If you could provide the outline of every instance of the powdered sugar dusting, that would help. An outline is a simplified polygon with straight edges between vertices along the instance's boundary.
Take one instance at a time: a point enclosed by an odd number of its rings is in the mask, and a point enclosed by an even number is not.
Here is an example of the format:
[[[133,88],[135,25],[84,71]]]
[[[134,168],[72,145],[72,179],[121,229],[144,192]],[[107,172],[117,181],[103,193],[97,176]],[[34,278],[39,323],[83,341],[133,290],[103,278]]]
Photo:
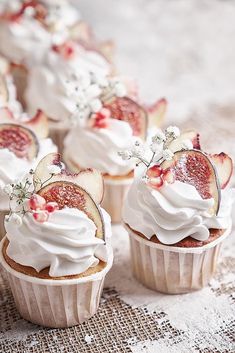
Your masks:
[[[9,339],[11,341],[18,342],[26,340],[29,335],[39,332],[40,328],[22,319],[20,319],[15,322],[12,325],[10,330],[3,332],[5,333],[0,333],[0,343],[5,341]],[[36,341],[31,341],[34,342]]]

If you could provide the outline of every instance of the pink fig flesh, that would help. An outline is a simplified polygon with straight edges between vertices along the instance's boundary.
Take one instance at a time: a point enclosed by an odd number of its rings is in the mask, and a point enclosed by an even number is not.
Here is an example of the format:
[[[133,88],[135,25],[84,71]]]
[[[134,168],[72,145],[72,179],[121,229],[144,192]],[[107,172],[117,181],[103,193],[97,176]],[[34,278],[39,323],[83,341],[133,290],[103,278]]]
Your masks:
[[[164,170],[169,168],[174,175],[176,181],[177,180],[194,186],[203,199],[207,199],[214,198],[214,205],[212,210],[210,210],[210,213],[215,214],[218,212],[220,203],[220,188],[218,184],[217,174],[212,164],[207,156],[203,152],[196,150],[189,150],[185,151],[179,151],[174,153],[174,158],[170,161],[164,161],[161,166]]]
[[[47,203],[54,202],[58,204],[59,209],[63,209],[65,207],[76,208],[84,212],[95,224],[97,228],[96,232],[96,236],[99,238],[104,239],[105,235],[104,225],[102,215],[99,208],[89,194],[83,189],[79,186],[73,183],[65,181],[57,181],[47,185],[38,191],[38,194],[44,198]]]
[[[210,158],[214,165],[216,169],[220,185],[221,189],[224,189],[228,184],[231,178],[233,171],[233,163],[232,159],[228,155],[223,152],[222,152],[219,154],[210,155]]]
[[[25,158],[31,161],[38,155],[39,147],[38,141],[34,133],[28,129],[22,126],[15,124],[0,124],[0,149],[6,148],[10,151],[14,153],[18,158]]]
[[[146,138],[147,128],[148,123],[147,114],[144,108],[131,99],[127,97],[116,97],[109,101],[104,103],[104,107],[110,110],[111,114],[111,118],[124,121],[129,123],[133,131],[133,136],[138,136],[144,139]]]

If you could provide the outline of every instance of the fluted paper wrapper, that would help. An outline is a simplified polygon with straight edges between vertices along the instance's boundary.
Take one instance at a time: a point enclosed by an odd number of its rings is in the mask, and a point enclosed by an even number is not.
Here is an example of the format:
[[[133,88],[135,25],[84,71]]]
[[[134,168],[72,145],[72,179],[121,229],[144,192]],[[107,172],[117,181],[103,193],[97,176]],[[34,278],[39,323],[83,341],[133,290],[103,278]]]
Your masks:
[[[15,302],[17,308],[21,316],[25,319],[31,322],[42,326],[54,328],[65,328],[80,324],[95,315],[98,309],[104,283],[105,276],[110,269],[113,261],[113,255],[111,249],[107,265],[102,271],[86,277],[77,279],[57,280],[50,280],[37,278],[22,274],[16,271],[9,266],[4,259],[2,253],[2,249],[3,239],[1,247],[0,261],[7,274],[9,282]]]
[[[4,238],[3,237],[7,234],[6,233],[4,225],[4,220],[6,215],[9,214],[9,210],[0,210],[0,240]]]
[[[58,152],[62,154],[64,146],[64,140],[69,130],[69,128],[58,124],[57,126],[56,123],[51,123],[53,124],[49,124],[49,136],[52,140],[57,146],[58,148]]]
[[[105,185],[104,193],[104,197],[101,206],[108,212],[111,217],[112,223],[121,223],[122,221],[122,209],[124,200],[127,193],[133,180],[133,178],[128,178],[121,180],[111,180],[107,178],[104,178],[104,187]]]
[[[147,287],[153,290],[169,294],[176,294],[185,293],[201,289],[206,286],[212,277],[215,271],[221,247],[222,242],[230,232],[229,228],[224,234],[214,241],[204,246],[196,248],[183,248],[154,243],[142,238],[126,227],[129,234],[131,251],[131,257],[133,273],[137,280]]]

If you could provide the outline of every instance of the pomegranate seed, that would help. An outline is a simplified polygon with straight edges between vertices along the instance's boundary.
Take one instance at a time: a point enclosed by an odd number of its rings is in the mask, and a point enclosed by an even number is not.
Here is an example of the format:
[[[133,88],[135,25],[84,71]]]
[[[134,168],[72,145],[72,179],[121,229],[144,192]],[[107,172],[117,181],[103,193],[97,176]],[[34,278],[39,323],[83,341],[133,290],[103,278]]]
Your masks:
[[[68,42],[60,45],[53,45],[51,49],[60,54],[61,54],[64,59],[69,59],[73,56],[74,52],[74,47],[72,43]]]
[[[104,119],[96,120],[94,122],[93,127],[96,128],[107,128],[109,125],[109,119],[106,118],[102,118]]]
[[[36,221],[40,223],[43,223],[47,221],[49,217],[49,213],[46,211],[41,211],[33,213],[33,216]]]
[[[45,207],[45,210],[50,213],[54,212],[55,210],[59,210],[59,206],[58,206],[57,202],[48,202]]]
[[[163,186],[163,180],[161,176],[159,177],[149,179],[148,184],[150,186],[155,189],[158,189]]]
[[[39,210],[37,209],[41,210],[45,208],[46,202],[44,198],[37,194],[33,194],[29,200],[28,204],[31,210]]]
[[[162,168],[158,165],[156,165],[152,166],[152,167],[148,169],[147,174],[148,177],[151,178],[159,177],[161,176],[163,171],[162,172]]]

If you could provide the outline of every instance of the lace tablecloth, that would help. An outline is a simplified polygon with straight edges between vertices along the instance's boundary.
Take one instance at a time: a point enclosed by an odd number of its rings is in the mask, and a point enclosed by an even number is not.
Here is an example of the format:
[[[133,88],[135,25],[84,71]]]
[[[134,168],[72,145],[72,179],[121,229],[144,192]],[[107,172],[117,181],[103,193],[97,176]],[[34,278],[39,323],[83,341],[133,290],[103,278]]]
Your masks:
[[[100,353],[113,352],[178,353],[235,353],[235,228],[223,246],[222,257],[216,275],[207,288],[191,294],[169,296],[152,292],[136,282],[131,273],[128,238],[122,226],[113,226],[113,240],[115,255],[114,265],[107,278],[99,311],[91,320],[79,326],[67,329],[45,329],[24,321],[16,311],[10,290],[2,272],[0,274],[0,352],[7,353],[17,352],[24,353],[61,352],[65,353],[82,352]],[[220,97],[216,100],[215,94],[206,100],[206,92],[204,92],[203,103],[192,104],[192,109],[183,112],[184,119],[188,117],[183,127],[195,127],[201,131],[203,145],[205,150],[217,152],[224,151],[232,154],[235,160],[234,140],[235,136],[235,113],[233,107],[225,100],[221,103]],[[202,10],[206,11],[210,25],[218,33],[221,22],[227,25],[220,30],[224,33],[224,43],[220,35],[220,45],[228,43],[226,37],[230,32],[229,22],[233,5],[231,1],[215,1],[209,5],[209,1],[200,1],[200,6],[193,1],[195,11],[192,16],[194,20]],[[149,28],[140,17],[135,17],[145,5],[152,24],[154,13],[154,1],[122,1],[117,5],[125,25],[127,18],[132,18],[132,26],[134,19],[139,32],[146,30],[145,37]],[[128,41],[128,33],[123,33],[124,29],[113,29],[119,39],[119,46],[123,47],[124,53],[120,55],[119,62],[127,62],[131,72],[132,62],[138,53],[137,42],[133,53],[128,50],[128,42],[120,43],[121,38]],[[133,72],[139,67],[145,86],[145,97],[150,90],[153,98],[151,87],[156,85],[151,78],[158,73],[154,68],[154,59],[149,63],[145,77],[144,67],[139,60],[135,61]],[[163,10],[169,7],[169,18],[164,19],[170,23],[171,19],[180,32],[175,21],[178,15],[183,22],[189,7],[188,1],[178,1],[182,13],[173,12],[176,1],[164,1]],[[97,12],[103,15],[104,27],[98,24],[100,31],[104,36],[109,20],[106,14],[111,13],[111,8],[102,11],[98,5],[104,5],[104,1],[96,0]],[[190,90],[181,90],[178,98],[184,98],[187,106],[190,101]],[[155,1],[156,21],[162,22],[159,4],[163,4],[163,1]],[[227,66],[234,54],[231,49],[234,41],[230,41],[230,48],[226,47],[227,61]],[[177,46],[187,48],[187,42],[181,43],[175,43],[175,56],[177,51]],[[144,48],[154,48],[154,44],[149,38]],[[214,12],[224,17],[212,21]],[[165,33],[166,42],[174,28]],[[197,75],[193,65],[191,80]],[[165,124],[172,122],[172,111]],[[234,86],[233,71],[231,67],[231,81]],[[186,27],[190,30],[190,15]],[[172,83],[177,82],[172,75]],[[191,29],[196,36],[193,24]],[[192,63],[195,58],[192,50]],[[225,7],[220,11],[222,2]],[[124,12],[120,4],[126,7]],[[163,28],[159,23],[159,32]],[[202,92],[198,92],[198,96],[202,97]],[[97,15],[94,11],[90,17]],[[228,88],[228,99],[231,92]],[[192,45],[188,44],[189,52]],[[203,74],[200,77],[203,84]],[[208,83],[205,74],[204,81]],[[164,94],[162,90],[156,93]],[[203,35],[199,33],[203,42]],[[208,52],[204,49],[204,55]],[[205,33],[208,39],[209,34]]]

